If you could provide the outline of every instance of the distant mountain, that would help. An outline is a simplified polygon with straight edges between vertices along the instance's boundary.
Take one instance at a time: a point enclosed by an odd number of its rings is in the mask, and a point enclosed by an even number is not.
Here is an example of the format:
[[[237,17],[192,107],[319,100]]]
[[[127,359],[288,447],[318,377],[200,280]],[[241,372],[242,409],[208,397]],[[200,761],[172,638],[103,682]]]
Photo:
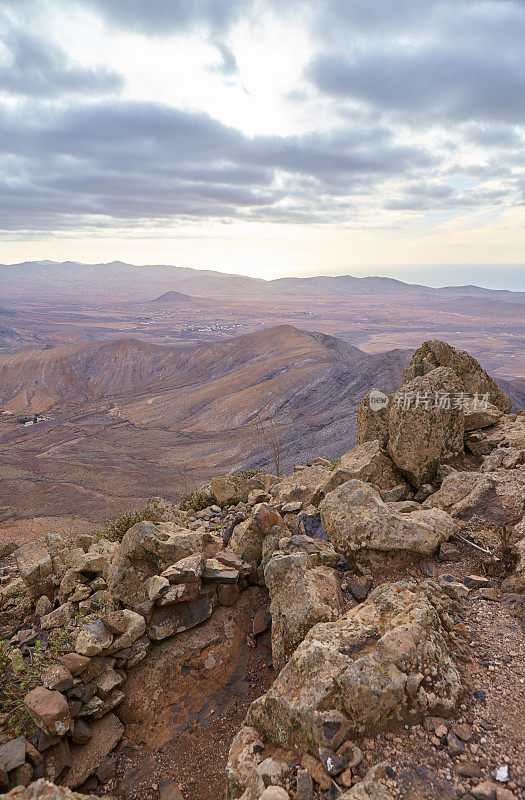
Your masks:
[[[525,293],[486,289],[474,286],[433,288],[407,283],[390,278],[374,276],[359,278],[350,275],[276,279],[269,281],[215,271],[193,269],[167,265],[152,265],[138,266],[117,261],[106,264],[87,264],[72,262],[37,261],[10,265],[0,265],[0,291],[4,297],[25,298],[37,296],[41,298],[66,298],[70,299],[109,298],[124,300],[143,300],[145,286],[153,294],[161,295],[172,291],[195,297],[232,297],[257,298],[286,297],[292,298],[311,297],[341,297],[347,295],[397,296],[419,298],[441,298],[452,297],[487,298],[509,301],[524,300]]]
[[[206,301],[202,298],[196,298],[180,292],[171,290],[162,294],[150,302],[163,306],[167,306],[173,308],[184,308],[201,307]]]

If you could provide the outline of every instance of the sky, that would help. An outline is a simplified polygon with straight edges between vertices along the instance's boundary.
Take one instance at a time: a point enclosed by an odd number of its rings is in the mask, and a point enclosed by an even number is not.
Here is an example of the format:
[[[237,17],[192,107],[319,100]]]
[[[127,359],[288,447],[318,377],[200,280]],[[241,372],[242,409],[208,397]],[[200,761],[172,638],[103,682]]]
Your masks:
[[[0,0],[0,264],[39,259],[173,264],[273,278],[285,275],[340,274],[383,274],[430,284],[470,282],[522,289],[525,278],[525,0],[203,0]]]

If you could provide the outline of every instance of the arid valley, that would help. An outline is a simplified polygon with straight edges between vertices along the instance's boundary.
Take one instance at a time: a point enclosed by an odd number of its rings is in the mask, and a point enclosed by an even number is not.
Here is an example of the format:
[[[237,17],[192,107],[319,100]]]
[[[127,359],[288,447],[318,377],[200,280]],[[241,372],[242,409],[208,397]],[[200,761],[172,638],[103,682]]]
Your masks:
[[[473,354],[510,394],[517,411],[525,406],[525,294],[469,286],[432,289],[383,278],[330,277],[262,281],[234,275],[158,266],[52,264],[45,262],[1,268],[2,307],[0,311],[0,447],[0,515],[5,537],[24,529],[23,518],[59,517],[79,527],[141,507],[151,494],[174,499],[204,482],[213,474],[273,464],[268,438],[279,439],[282,471],[319,454],[334,459],[355,443],[357,404],[372,386],[391,392],[401,383],[401,372],[416,348],[426,339],[442,339]],[[27,427],[15,421],[38,415],[46,418]]]

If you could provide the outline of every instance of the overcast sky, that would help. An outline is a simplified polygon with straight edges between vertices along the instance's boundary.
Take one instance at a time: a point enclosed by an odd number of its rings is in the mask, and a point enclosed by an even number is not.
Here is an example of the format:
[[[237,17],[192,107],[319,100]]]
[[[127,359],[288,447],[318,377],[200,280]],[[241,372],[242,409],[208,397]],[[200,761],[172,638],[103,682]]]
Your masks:
[[[525,0],[157,0],[0,0],[0,263],[42,258],[98,262],[118,259],[141,263],[170,263],[271,277],[289,274],[382,273],[433,283],[475,281],[476,273],[489,275],[478,283],[517,286],[524,264]],[[474,264],[515,264],[511,267],[466,267]],[[439,264],[459,265],[441,270]]]

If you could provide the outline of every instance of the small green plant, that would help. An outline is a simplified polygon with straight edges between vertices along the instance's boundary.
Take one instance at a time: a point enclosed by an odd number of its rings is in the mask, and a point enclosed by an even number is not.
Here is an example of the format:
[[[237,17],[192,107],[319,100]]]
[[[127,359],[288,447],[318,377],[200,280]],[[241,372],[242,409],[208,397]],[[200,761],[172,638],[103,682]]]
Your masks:
[[[255,477],[260,474],[261,474],[262,470],[257,467],[255,468],[248,469],[243,469],[239,471],[232,473],[232,477],[236,477],[244,479],[249,479]]]
[[[192,513],[195,513],[208,507],[212,502],[212,496],[207,492],[197,489],[183,496],[180,501],[180,506],[181,510]]]
[[[0,640],[0,716],[4,718],[9,733],[15,736],[25,735],[30,737],[35,731],[35,726],[23,702],[27,693],[42,683],[42,673],[49,666],[55,664],[62,655],[73,650],[73,644],[70,632],[65,628],[56,628],[46,641],[39,638],[30,649],[27,657],[15,646]]]
[[[144,520],[145,518],[144,512],[140,511],[131,511],[114,520],[110,521],[102,528],[93,533],[99,539],[107,539],[111,541],[121,541],[125,533],[135,524]]]

